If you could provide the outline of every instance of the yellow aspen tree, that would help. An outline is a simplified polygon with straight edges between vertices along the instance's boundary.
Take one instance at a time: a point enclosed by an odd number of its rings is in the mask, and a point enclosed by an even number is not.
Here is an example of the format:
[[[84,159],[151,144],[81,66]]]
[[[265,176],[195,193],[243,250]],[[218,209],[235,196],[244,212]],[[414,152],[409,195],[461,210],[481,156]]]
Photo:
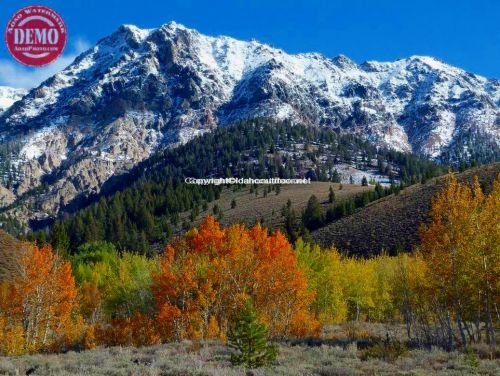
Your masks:
[[[311,305],[311,309],[322,324],[332,324],[341,322],[345,320],[347,313],[347,306],[343,294],[341,278],[341,257],[339,252],[334,248],[323,250],[317,245],[312,246],[299,238],[295,245],[295,250],[299,263],[307,278],[309,289],[315,294],[315,298]]]
[[[492,311],[494,297],[497,293],[493,280],[498,263],[498,209],[496,201],[498,194],[497,181],[491,194],[486,199],[476,178],[472,186],[459,183],[454,176],[450,173],[447,186],[435,198],[432,203],[429,224],[421,227],[421,251],[427,263],[433,301],[436,312],[447,333],[447,346],[453,348],[455,344],[455,326],[459,334],[459,342],[464,345],[475,339],[470,322],[483,320],[482,316]],[[490,334],[490,341],[494,340]]]

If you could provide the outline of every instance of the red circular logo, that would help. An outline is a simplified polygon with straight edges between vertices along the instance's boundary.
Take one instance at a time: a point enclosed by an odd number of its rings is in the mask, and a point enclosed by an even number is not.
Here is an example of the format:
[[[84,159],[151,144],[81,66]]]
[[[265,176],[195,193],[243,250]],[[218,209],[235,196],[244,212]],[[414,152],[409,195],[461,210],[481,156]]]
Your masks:
[[[16,60],[25,65],[35,67],[46,65],[52,62],[62,53],[66,43],[67,35],[65,24],[61,17],[53,10],[45,6],[33,5],[21,9],[15,13],[8,23],[6,30],[5,37],[7,45],[9,51]]]

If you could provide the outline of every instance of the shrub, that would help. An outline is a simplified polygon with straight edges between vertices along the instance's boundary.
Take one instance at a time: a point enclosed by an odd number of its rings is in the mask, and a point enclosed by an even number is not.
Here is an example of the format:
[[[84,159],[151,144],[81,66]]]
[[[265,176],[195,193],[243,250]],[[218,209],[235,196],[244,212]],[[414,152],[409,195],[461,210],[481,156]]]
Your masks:
[[[408,351],[406,346],[402,342],[390,339],[388,335],[385,340],[374,345],[362,351],[360,358],[365,361],[373,358],[378,359],[382,359],[389,362],[392,362],[403,356],[407,354]]]
[[[473,368],[477,368],[479,365],[479,359],[476,353],[473,348],[469,347],[467,347],[464,352],[465,354],[464,359],[464,363],[470,367]]]

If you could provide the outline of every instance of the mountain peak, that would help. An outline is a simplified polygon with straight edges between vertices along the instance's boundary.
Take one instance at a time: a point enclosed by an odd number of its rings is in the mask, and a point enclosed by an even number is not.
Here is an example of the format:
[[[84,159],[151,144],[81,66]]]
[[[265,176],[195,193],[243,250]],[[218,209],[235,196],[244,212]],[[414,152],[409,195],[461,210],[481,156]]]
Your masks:
[[[103,42],[108,43],[118,38],[119,39],[125,37],[126,41],[134,43],[139,43],[145,40],[150,34],[154,29],[142,29],[134,25],[130,24],[121,24],[115,32],[108,37],[103,38],[98,44]]]
[[[340,54],[335,57],[332,60],[335,64],[342,68],[349,67],[354,67],[358,65],[352,60],[345,55],[341,54]]]
[[[179,23],[173,20],[162,25],[160,28],[178,29],[187,30],[188,28],[182,24]],[[192,30],[194,29],[190,29],[188,30]]]
[[[56,182],[49,187],[47,212],[54,213],[77,196],[98,193],[104,183],[114,176],[124,172],[163,148],[177,145],[219,126],[231,125],[243,119],[265,118],[291,121],[317,127],[326,127],[361,136],[374,144],[445,161],[480,159],[486,161],[500,155],[499,105],[500,89],[498,81],[481,78],[427,56],[413,56],[391,62],[370,61],[359,65],[344,55],[329,59],[318,53],[288,54],[284,51],[261,43],[236,40],[230,37],[206,36],[175,22],[170,22],[156,29],[141,29],[133,25],[124,25],[77,58],[69,67],[41,84],[0,116],[0,139],[14,140],[19,149],[13,151],[12,164],[20,167],[19,179],[9,183],[14,194],[20,196],[47,180]]]
[[[449,65],[442,61],[434,57],[422,55],[413,55],[406,59],[404,59],[410,63],[413,62],[417,62],[425,65],[432,69],[437,71],[449,73],[453,75],[459,74],[464,72],[462,69]]]

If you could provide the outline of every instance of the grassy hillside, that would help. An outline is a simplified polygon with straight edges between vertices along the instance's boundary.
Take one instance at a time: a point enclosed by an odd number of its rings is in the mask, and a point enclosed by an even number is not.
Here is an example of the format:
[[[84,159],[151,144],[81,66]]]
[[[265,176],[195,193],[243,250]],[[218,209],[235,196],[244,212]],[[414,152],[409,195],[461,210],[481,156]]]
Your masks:
[[[16,265],[18,265],[17,259],[19,256],[19,247],[20,243],[15,239],[4,231],[0,230],[0,282],[10,279],[15,272],[16,274]]]
[[[398,195],[391,195],[374,202],[350,215],[332,223],[312,233],[313,239],[323,246],[329,246],[334,244],[342,251],[350,254],[365,255],[372,253],[377,253],[383,250],[394,253],[398,250],[410,250],[419,241],[418,230],[421,223],[427,221],[431,200],[437,192],[443,188],[446,182],[446,176],[430,179],[426,184],[416,184],[405,189]],[[476,174],[485,190],[489,191],[491,184],[500,172],[500,162],[471,169],[457,175],[459,181],[471,181]]]
[[[201,210],[199,215],[192,225],[197,226],[206,215],[213,214],[213,208],[216,204],[223,214],[219,221],[225,226],[235,223],[243,223],[247,225],[252,225],[258,221],[262,222],[265,226],[271,230],[282,227],[284,218],[281,211],[286,202],[291,199],[293,209],[300,215],[311,195],[316,195],[321,204],[324,212],[330,204],[328,200],[329,187],[332,187],[335,192],[337,202],[353,197],[363,192],[373,190],[375,186],[364,186],[344,183],[339,191],[340,184],[328,182],[311,182],[311,184],[299,185],[281,185],[279,195],[274,190],[264,195],[264,190],[269,186],[258,186],[258,196],[251,192],[249,186],[236,191],[226,188],[221,193],[220,198],[211,203],[206,210]],[[181,215],[182,219],[188,218],[190,213],[186,212]],[[236,206],[232,209],[231,204],[234,199]]]

